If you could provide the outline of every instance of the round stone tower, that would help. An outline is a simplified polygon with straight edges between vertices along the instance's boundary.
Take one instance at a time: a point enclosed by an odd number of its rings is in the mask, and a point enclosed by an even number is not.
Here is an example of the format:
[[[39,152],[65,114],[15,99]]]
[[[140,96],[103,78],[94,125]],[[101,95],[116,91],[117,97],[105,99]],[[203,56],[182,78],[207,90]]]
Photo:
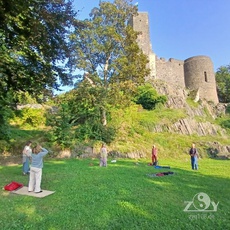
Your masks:
[[[218,99],[216,87],[215,75],[212,61],[211,60],[208,56],[196,56],[189,58],[184,61],[184,72],[185,84],[186,88],[193,90],[198,90],[199,94],[200,99],[205,99],[208,101],[212,101],[216,104],[219,102]]]

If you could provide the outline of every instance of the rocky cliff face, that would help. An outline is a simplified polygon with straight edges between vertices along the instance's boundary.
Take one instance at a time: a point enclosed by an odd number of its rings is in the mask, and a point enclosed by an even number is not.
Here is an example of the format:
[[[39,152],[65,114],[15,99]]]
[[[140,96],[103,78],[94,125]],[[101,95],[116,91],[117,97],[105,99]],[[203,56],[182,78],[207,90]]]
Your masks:
[[[172,125],[157,125],[154,131],[157,132],[167,131],[171,133],[177,133],[185,135],[190,135],[195,134],[199,136],[207,136],[207,135],[227,137],[226,130],[217,125],[207,121],[207,118],[215,119],[220,115],[225,113],[225,105],[221,104],[215,105],[206,101],[200,101],[199,100],[199,96],[197,92],[193,95],[194,101],[198,101],[196,105],[191,107],[187,102],[189,95],[189,91],[174,85],[170,85],[162,81],[156,80],[151,82],[153,86],[159,94],[167,95],[168,99],[166,106],[173,109],[182,109],[187,113],[187,117],[179,120]],[[220,152],[230,157],[230,146],[222,146],[217,143],[215,143],[210,146],[210,154],[215,155]]]
[[[156,127],[156,131],[161,131],[166,129],[170,132],[174,132],[182,134],[189,135],[196,134],[200,136],[207,135],[218,135],[225,136],[227,132],[219,126],[211,123],[207,121],[205,121],[208,116],[214,119],[221,113],[224,113],[224,108],[219,105],[215,106],[212,104],[205,101],[202,101],[196,104],[196,106],[190,107],[186,101],[188,97],[188,91],[179,87],[169,85],[164,82],[160,81],[153,81],[152,83],[153,87],[159,92],[157,93],[165,95],[169,98],[166,104],[167,108],[178,109],[182,109],[187,113],[187,117],[179,120],[171,126],[162,128],[160,126]],[[193,99],[197,99],[197,95],[195,95]],[[205,120],[203,121],[196,121],[198,120]]]

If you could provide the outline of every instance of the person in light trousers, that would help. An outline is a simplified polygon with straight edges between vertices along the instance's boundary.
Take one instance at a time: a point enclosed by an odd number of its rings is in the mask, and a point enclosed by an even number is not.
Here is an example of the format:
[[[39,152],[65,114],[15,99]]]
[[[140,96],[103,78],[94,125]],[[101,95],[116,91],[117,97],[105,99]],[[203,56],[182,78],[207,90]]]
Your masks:
[[[32,150],[31,159],[32,157],[30,172],[29,184],[28,188],[28,192],[32,192],[38,193],[42,192],[41,187],[42,172],[43,164],[43,158],[47,153],[48,155],[48,150],[47,150],[39,145],[36,145]]]

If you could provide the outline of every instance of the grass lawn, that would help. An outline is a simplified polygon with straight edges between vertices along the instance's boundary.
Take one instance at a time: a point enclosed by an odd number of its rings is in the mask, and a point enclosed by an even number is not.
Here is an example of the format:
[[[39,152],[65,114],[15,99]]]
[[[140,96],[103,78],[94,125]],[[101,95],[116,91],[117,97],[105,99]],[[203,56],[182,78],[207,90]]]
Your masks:
[[[45,158],[42,182],[42,188],[56,192],[44,198],[38,198],[13,194],[3,190],[0,191],[0,230],[23,229],[53,230],[58,229],[112,229],[116,230],[123,229],[141,229],[145,230],[152,229],[168,230],[193,229],[230,229],[230,161],[205,159],[199,161],[199,171],[191,171],[189,160],[160,160],[161,165],[169,165],[175,174],[171,176],[151,177],[146,175],[166,171],[170,169],[156,169],[148,165],[146,159],[141,161],[118,159],[116,163],[108,162],[108,168],[98,167],[98,159],[75,159],[57,160]],[[13,166],[0,166],[0,186],[2,187],[12,181],[28,184],[28,176],[22,176],[21,164]],[[201,202],[194,196],[200,192],[206,193],[215,204],[219,202],[216,212],[203,212],[201,205],[206,205],[204,211],[213,210],[213,205]],[[185,212],[184,210],[188,204],[186,201],[194,201],[188,209],[196,212]]]

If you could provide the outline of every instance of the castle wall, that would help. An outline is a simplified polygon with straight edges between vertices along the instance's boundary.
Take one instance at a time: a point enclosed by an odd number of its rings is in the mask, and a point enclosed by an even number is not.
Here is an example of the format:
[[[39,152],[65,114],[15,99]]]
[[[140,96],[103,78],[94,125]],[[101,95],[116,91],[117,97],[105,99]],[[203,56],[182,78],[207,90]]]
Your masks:
[[[146,81],[149,77],[151,79],[155,79],[156,77],[156,56],[153,52],[149,54],[149,62],[148,66],[150,69],[150,74],[147,78],[146,76]]]
[[[157,57],[156,62],[156,79],[159,79],[169,83],[170,84],[178,85],[179,86],[184,88],[185,87],[184,74],[184,61],[180,60],[173,59],[171,58],[167,61],[164,59],[162,58],[158,59]]]
[[[185,84],[186,88],[193,90],[199,90],[199,94],[200,98],[205,99],[209,101],[214,101],[212,102],[217,103],[219,102],[217,94],[216,86],[215,75],[213,67],[213,64],[210,58],[206,56],[197,56],[186,59],[184,62],[184,68]]]

